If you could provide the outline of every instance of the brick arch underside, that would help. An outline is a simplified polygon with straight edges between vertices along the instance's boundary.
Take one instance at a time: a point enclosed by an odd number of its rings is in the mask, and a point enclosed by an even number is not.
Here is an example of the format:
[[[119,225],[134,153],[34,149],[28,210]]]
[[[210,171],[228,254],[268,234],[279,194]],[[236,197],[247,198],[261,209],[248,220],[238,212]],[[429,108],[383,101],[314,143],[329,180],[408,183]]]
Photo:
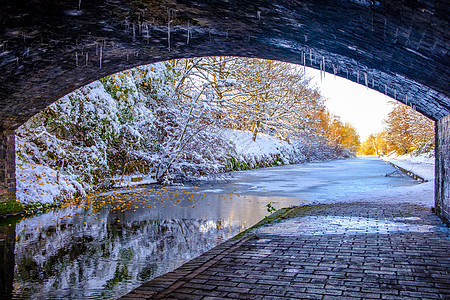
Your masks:
[[[49,0],[0,0],[0,105],[0,178],[0,192],[14,189],[10,163],[11,146],[11,132],[39,111],[66,94],[99,78],[140,65],[176,58],[227,55],[275,59],[315,68],[367,86],[409,105],[437,122],[439,145],[437,167],[438,176],[436,193],[443,208],[446,200],[448,213],[449,185],[448,123],[450,111],[449,85],[450,87],[449,26],[450,7],[447,0],[420,1],[312,0],[301,1],[261,0],[207,1],[173,0],[153,1],[97,0],[87,1],[61,0],[57,2]]]

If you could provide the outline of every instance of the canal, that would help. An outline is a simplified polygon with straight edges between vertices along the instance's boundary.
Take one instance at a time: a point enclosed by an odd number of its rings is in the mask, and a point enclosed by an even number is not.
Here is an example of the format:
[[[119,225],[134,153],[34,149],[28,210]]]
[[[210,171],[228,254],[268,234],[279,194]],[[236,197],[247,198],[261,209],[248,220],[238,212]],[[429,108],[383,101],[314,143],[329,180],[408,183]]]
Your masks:
[[[394,168],[377,158],[367,157],[316,163],[309,163],[230,173],[227,180],[193,182],[175,186],[161,186],[151,185],[96,194],[86,198],[83,203],[77,203],[19,220],[15,223],[3,222],[0,226],[1,297],[16,299],[113,299],[125,294],[145,282],[174,269],[255,224],[269,214],[271,209],[339,199],[363,192],[416,185],[415,181],[396,172]]]

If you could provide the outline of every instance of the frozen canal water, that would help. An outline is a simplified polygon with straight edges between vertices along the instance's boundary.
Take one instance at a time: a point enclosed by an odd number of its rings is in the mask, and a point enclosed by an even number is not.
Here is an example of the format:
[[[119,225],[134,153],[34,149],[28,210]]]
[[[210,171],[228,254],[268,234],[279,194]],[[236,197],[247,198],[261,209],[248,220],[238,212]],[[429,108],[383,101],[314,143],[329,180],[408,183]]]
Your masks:
[[[90,200],[93,204],[54,210],[19,221],[15,224],[2,224],[0,229],[1,269],[1,297],[56,299],[104,299],[117,298],[156,276],[166,273],[253,225],[269,214],[267,205],[278,208],[314,202],[331,201],[367,191],[384,190],[394,187],[409,187],[417,184],[414,180],[396,173],[394,168],[376,158],[357,158],[327,162],[285,166],[232,173],[229,182],[200,182],[172,187],[150,186],[136,189],[109,192]],[[110,204],[111,200],[122,205]]]

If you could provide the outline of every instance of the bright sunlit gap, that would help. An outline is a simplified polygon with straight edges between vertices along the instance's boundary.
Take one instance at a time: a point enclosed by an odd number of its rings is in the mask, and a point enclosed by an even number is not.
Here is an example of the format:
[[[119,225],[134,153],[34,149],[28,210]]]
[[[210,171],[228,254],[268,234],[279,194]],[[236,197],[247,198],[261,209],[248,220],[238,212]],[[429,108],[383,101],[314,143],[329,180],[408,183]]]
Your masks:
[[[312,78],[312,84],[316,86],[320,89],[322,95],[327,99],[326,104],[330,112],[340,117],[342,122],[347,122],[355,127],[362,141],[366,140],[369,135],[383,131],[384,126],[383,122],[387,117],[388,113],[392,110],[392,105],[389,103],[394,100],[376,91],[346,79],[329,73],[325,74],[325,78],[320,79],[320,71],[315,69],[307,68],[306,74]]]

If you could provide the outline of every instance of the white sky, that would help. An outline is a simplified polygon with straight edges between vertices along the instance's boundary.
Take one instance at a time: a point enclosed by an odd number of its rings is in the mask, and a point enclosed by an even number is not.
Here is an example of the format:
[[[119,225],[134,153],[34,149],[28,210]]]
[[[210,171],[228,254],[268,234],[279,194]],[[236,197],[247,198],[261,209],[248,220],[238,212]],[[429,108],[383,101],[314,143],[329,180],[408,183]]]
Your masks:
[[[325,78],[321,83],[320,75],[320,71],[315,69],[307,68],[306,73],[313,78],[312,84],[319,88],[323,96],[328,99],[326,105],[330,112],[340,117],[341,121],[351,123],[356,129],[362,142],[372,133],[377,133],[383,130],[384,126],[382,121],[386,118],[392,107],[389,103],[393,99],[373,90],[367,88],[363,85],[352,82],[348,80],[329,73],[325,73]]]

